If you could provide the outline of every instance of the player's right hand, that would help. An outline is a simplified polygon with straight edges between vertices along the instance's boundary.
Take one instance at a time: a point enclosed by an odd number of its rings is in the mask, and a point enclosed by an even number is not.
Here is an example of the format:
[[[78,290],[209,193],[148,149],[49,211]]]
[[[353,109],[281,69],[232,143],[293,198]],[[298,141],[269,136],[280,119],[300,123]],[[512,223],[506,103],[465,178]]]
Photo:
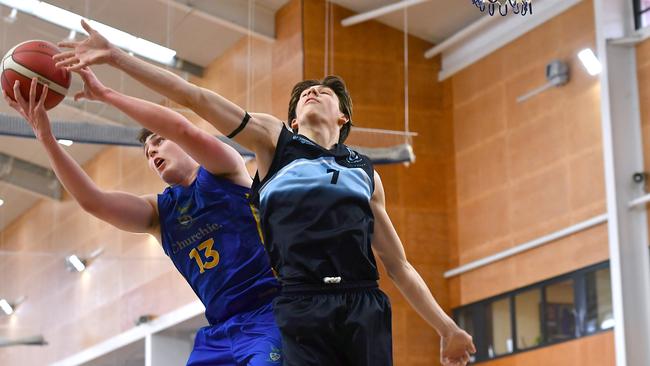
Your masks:
[[[84,84],[83,90],[75,94],[74,99],[76,101],[83,99],[103,101],[105,96],[111,90],[101,83],[94,73],[88,67],[84,67],[77,72],[83,80]]]
[[[455,328],[455,329],[441,337],[441,355],[440,359],[443,366],[465,366],[470,360],[470,354],[477,352],[472,340],[472,337],[460,328]]]
[[[69,51],[65,51],[53,56],[55,62],[57,67],[64,67],[71,71],[78,71],[84,67],[95,64],[109,63],[114,46],[103,36],[89,25],[83,18],[81,22],[82,27],[88,32],[89,36],[85,40],[78,42],[74,42],[66,41],[57,43],[59,47],[72,49]]]
[[[36,102],[36,91],[38,83],[37,78],[33,78],[31,84],[28,101],[23,98],[20,89],[20,84],[18,80],[14,83],[13,89],[15,101],[10,98],[3,89],[3,95],[8,104],[22,115],[30,125],[34,132],[37,139],[43,141],[43,139],[53,137],[51,130],[51,124],[44,105],[48,91],[48,86],[44,85],[38,102]]]

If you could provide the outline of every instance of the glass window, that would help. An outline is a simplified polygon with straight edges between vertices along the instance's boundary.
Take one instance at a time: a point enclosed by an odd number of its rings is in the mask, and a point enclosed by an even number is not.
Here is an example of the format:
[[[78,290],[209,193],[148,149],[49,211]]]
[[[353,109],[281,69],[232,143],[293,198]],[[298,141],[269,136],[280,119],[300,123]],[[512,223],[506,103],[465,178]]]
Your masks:
[[[510,298],[506,298],[489,303],[486,307],[486,315],[488,342],[488,357],[493,358],[493,357],[513,352],[513,346],[511,330]]]
[[[478,311],[477,306],[476,305],[462,309],[456,313],[456,318],[458,326],[474,337],[474,343],[478,349],[480,347],[481,337],[476,332],[477,328],[475,327],[474,322],[475,311]],[[470,362],[476,362],[478,355],[481,351],[477,349],[477,354],[471,355],[470,358]]]
[[[575,337],[575,306],[574,283],[573,279],[546,286],[545,291],[546,299],[544,316],[546,336],[548,342],[553,342],[565,340]]]
[[[586,308],[585,330],[588,334],[597,331],[612,328],[614,324],[613,316],[610,273],[609,268],[588,273],[585,278],[586,282],[587,310]]]
[[[475,335],[475,329],[473,319],[473,307],[469,307],[461,310],[457,313],[457,322],[460,328],[461,328],[471,335]]]
[[[639,1],[639,6],[640,16],[639,20],[640,22],[638,26],[641,28],[645,27],[649,25],[650,25],[650,0],[637,0],[635,1]]]
[[[515,296],[516,329],[517,343],[517,348],[521,350],[537,346],[542,343],[541,322],[541,292],[539,288],[521,293]]]

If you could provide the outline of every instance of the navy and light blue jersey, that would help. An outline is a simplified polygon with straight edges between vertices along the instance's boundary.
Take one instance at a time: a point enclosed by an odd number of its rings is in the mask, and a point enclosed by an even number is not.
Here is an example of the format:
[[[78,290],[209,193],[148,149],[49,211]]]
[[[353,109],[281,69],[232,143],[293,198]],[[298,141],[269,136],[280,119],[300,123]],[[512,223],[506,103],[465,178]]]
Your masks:
[[[375,259],[371,249],[374,218],[370,206],[370,202],[374,189],[374,170],[369,158],[354,151],[341,143],[329,150],[318,145],[306,137],[283,128],[278,141],[274,157],[267,176],[261,181],[256,177],[253,184],[254,202],[258,205],[266,245],[271,261],[283,285],[338,283],[344,284],[365,281],[376,281],[378,277]]]
[[[196,180],[188,187],[174,186],[166,188],[163,193],[158,195],[158,208],[163,249],[206,307],[206,317],[211,324],[219,323],[235,314],[253,309],[271,301],[279,287],[272,273],[268,257],[263,247],[260,228],[253,207],[250,203],[250,189],[213,175],[200,166]]]

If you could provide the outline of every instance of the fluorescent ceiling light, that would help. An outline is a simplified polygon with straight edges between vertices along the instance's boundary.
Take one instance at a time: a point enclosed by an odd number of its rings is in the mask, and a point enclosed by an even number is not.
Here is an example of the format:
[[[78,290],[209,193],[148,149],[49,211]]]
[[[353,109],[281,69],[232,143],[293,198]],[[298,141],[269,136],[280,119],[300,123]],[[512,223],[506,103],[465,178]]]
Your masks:
[[[62,145],[65,146],[69,147],[70,146],[74,143],[73,142],[72,140],[64,139],[58,139],[57,142]]]
[[[176,51],[149,41],[142,39],[120,30],[95,21],[89,20],[88,23],[115,45],[128,51],[157,62],[167,65],[172,66],[175,61]],[[67,29],[81,33],[88,34],[81,26],[80,22],[83,17],[77,14],[39,0],[0,0],[1,4],[42,19]]]
[[[78,272],[80,272],[84,271],[86,267],[82,260],[76,255],[71,255],[67,257],[66,258],[66,263]]]
[[[6,315],[11,315],[14,311],[12,306],[4,299],[0,299],[0,308],[4,311]]]
[[[599,74],[602,70],[602,66],[600,62],[592,50],[588,48],[583,50],[578,53],[578,56],[584,66],[590,75],[595,75]]]
[[[4,203],[4,200],[0,199],[0,205],[1,207]]]
[[[4,18],[5,21],[9,23],[11,23],[15,22],[17,15],[18,10],[16,8],[12,8],[12,9],[9,15]]]

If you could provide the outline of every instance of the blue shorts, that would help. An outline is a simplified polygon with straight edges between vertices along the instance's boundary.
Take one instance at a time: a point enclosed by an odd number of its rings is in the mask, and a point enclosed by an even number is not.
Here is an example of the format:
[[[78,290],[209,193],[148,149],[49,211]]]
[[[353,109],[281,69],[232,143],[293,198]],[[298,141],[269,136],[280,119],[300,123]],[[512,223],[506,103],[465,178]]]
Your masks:
[[[235,315],[221,324],[201,328],[197,333],[193,350],[186,365],[191,366],[276,366],[282,365],[281,336],[274,319],[272,305],[268,304],[255,310]]]

